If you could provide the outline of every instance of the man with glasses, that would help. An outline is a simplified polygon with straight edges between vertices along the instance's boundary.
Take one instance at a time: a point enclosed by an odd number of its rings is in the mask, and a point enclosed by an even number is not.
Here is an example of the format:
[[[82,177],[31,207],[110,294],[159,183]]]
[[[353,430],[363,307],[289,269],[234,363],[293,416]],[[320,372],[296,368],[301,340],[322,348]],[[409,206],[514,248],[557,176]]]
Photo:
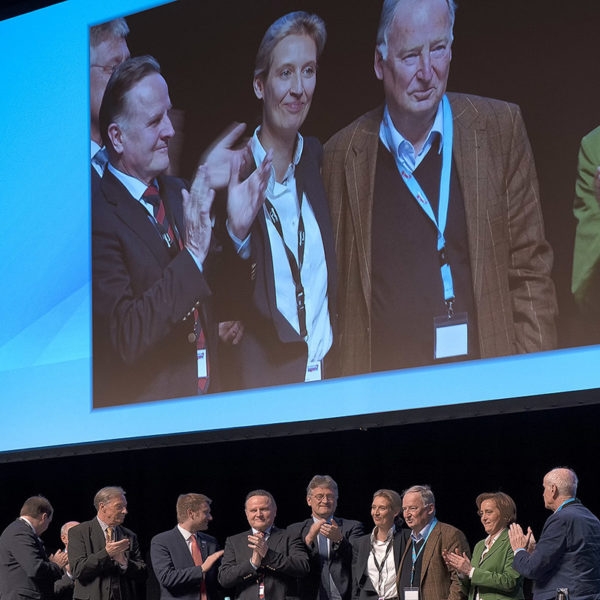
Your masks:
[[[90,27],[90,125],[92,172],[92,188],[99,183],[108,161],[108,156],[103,144],[99,121],[99,113],[102,100],[109,79],[116,67],[131,55],[125,39],[130,30],[124,18],[120,18]]]
[[[352,583],[351,570],[353,551],[353,545],[364,532],[362,524],[358,521],[345,519],[334,516],[338,499],[338,485],[329,475],[315,475],[308,484],[306,501],[311,510],[311,517],[305,521],[293,524],[288,527],[288,532],[295,537],[300,538],[306,547],[310,561],[310,575],[299,582],[300,588],[299,592],[301,600],[349,600],[352,593]]]
[[[436,599],[463,600],[467,597],[462,590],[457,574],[448,570],[442,556],[442,550],[465,552],[470,558],[470,551],[465,535],[455,527],[438,521],[435,515],[435,498],[430,486],[414,485],[403,492],[402,504],[403,518],[411,530],[410,539],[403,554],[398,574],[398,589],[401,600],[431,600]]]

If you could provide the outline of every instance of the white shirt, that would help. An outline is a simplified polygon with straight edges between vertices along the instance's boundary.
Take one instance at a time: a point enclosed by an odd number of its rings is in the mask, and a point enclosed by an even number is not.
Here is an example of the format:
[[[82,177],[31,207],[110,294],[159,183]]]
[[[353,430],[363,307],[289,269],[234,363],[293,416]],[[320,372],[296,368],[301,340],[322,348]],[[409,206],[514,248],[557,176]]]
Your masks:
[[[383,117],[380,127],[379,137],[386,148],[405,165],[408,170],[412,173],[424,159],[432,145],[436,137],[439,136],[440,141],[438,152],[440,154],[442,149],[443,115],[442,104],[440,101],[434,122],[421,151],[417,154],[412,143],[407,140],[395,127],[386,104]],[[386,134],[389,134],[393,144],[393,149],[388,146]]]
[[[305,230],[304,260],[301,271],[301,279],[305,292],[306,322],[308,354],[308,362],[321,361],[330,349],[333,339],[328,307],[327,266],[325,260],[325,254],[320,229],[308,199],[304,195],[302,199],[302,214]],[[266,195],[277,211],[282,227],[285,243],[298,261],[298,227],[300,215],[295,176],[295,169],[303,152],[303,137],[298,133],[295,155],[282,183],[277,183],[273,169],[267,186]],[[273,264],[277,308],[296,331],[300,331],[296,301],[295,287],[290,266],[281,237],[269,217],[264,207]],[[266,153],[258,138],[258,127],[251,141],[253,156],[257,165],[261,165]]]
[[[372,532],[370,538],[371,546],[367,566],[369,577],[378,595],[378,598],[394,598],[398,597],[398,591],[396,585],[396,572],[394,556],[393,543],[395,528],[395,524],[388,530],[385,541],[380,541],[375,537],[376,527]],[[375,562],[375,557],[381,568],[381,574]],[[385,558],[386,552],[391,544],[390,551]]]

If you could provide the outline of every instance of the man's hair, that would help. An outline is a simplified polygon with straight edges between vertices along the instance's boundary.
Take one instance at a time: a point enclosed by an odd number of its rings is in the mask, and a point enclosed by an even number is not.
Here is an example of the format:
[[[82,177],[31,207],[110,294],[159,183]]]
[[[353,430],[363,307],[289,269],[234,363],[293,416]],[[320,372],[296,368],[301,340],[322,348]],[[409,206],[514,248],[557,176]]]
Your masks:
[[[126,492],[119,486],[107,486],[99,490],[94,497],[94,506],[98,511],[101,503],[105,504],[109,502],[113,498],[117,496],[125,496]]]
[[[252,491],[251,491],[246,495],[245,500],[244,506],[246,506],[247,501],[251,498],[255,496],[264,496],[269,498],[272,507],[276,510],[276,503],[273,495],[269,492],[263,489],[257,489]]]
[[[410,487],[402,492],[402,498],[409,493],[416,493],[420,494],[424,506],[433,505],[435,506],[435,498],[430,486],[426,485],[415,485]]]
[[[394,19],[398,7],[404,0],[384,0],[380,17],[376,41],[376,48],[385,60],[387,57],[387,50],[389,29]],[[448,7],[450,22],[450,40],[453,40],[453,30],[456,8],[455,0],[445,0]]]
[[[318,487],[322,487],[327,488],[332,490],[337,500],[338,494],[338,485],[332,477],[328,475],[315,475],[310,481],[307,487],[307,496],[311,496],[312,490]]]
[[[115,39],[125,39],[129,33],[129,28],[125,19],[123,18],[119,18],[97,25],[90,27],[89,35],[90,41],[90,62],[95,63],[95,49],[104,41]]]
[[[557,487],[560,496],[569,497],[575,497],[577,492],[578,480],[576,473],[571,469],[567,467],[556,467],[546,474],[546,479]]]
[[[41,518],[43,514],[47,514],[48,518],[52,518],[54,510],[48,499],[41,495],[37,495],[28,498],[24,503],[20,511],[20,516],[28,516],[36,519]]]
[[[501,492],[493,492],[489,493],[483,493],[478,495],[476,499],[476,504],[479,512],[481,509],[481,504],[488,499],[494,501],[500,513],[502,521],[507,525],[516,521],[517,517],[517,511],[515,502],[508,494]]]
[[[272,62],[272,56],[275,46],[288,35],[307,35],[312,38],[316,45],[318,59],[321,54],[325,44],[327,35],[324,21],[317,14],[310,14],[304,11],[296,11],[287,14],[276,20],[267,30],[262,39],[256,56],[255,63],[254,77],[263,79],[267,78]]]
[[[125,115],[127,93],[144,78],[152,74],[161,72],[159,63],[152,56],[138,56],[124,61],[117,67],[111,76],[106,87],[99,112],[99,123],[103,144],[108,147],[112,147],[108,134],[108,128],[110,124],[116,122]]]
[[[204,504],[211,504],[212,500],[203,494],[193,493],[186,493],[188,494],[183,494],[178,497],[176,507],[177,517],[178,523],[183,523],[187,518],[187,514],[189,510],[194,511],[194,512],[200,510]]]

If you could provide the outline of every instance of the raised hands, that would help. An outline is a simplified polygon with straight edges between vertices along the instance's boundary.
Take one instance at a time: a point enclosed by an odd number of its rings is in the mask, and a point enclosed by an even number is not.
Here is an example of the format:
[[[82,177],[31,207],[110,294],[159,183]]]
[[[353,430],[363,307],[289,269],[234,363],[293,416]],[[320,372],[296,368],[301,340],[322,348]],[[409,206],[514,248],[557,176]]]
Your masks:
[[[258,212],[264,203],[265,193],[272,166],[272,152],[269,150],[261,165],[247,178],[243,179],[242,170],[245,164],[241,156],[234,162],[228,187],[227,212],[230,231],[240,240],[244,240],[247,236],[251,226]]]
[[[205,165],[199,165],[189,192],[183,189],[184,243],[185,247],[202,263],[206,257],[209,249],[212,232],[211,209],[215,193],[209,183],[208,170]]]

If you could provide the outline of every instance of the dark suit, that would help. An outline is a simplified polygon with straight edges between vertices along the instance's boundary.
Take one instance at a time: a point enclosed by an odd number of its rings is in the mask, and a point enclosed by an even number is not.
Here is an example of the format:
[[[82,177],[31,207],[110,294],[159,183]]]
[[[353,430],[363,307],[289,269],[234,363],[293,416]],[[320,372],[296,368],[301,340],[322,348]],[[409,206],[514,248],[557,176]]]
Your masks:
[[[273,259],[264,210],[260,210],[251,228],[251,267],[249,271],[250,281],[245,284],[247,295],[243,293],[238,312],[245,325],[245,334],[238,347],[241,373],[240,382],[242,388],[304,382],[308,356],[306,343],[278,310],[273,267]],[[322,149],[316,138],[304,138],[303,152],[295,171],[298,198],[304,193],[319,227],[324,250],[328,279],[327,286],[330,320],[334,326],[336,289],[336,266],[330,215],[320,172]]]
[[[307,575],[309,571],[309,562],[304,545],[301,541],[284,530],[273,527],[267,542],[268,550],[259,568],[255,570],[250,562],[252,551],[248,546],[248,536],[251,530],[227,538],[218,577],[219,582],[224,589],[232,591],[232,600],[258,600],[259,578],[264,576],[265,598],[269,600],[283,600],[289,598],[297,598],[298,594],[296,579]]]
[[[0,536],[0,599],[5,600],[21,600],[25,599],[40,600],[51,600],[53,596],[53,586],[55,581],[61,578],[63,571],[59,566],[49,560],[43,545],[40,539],[29,524],[22,519],[17,519],[7,526]]]
[[[137,592],[136,587],[137,582],[142,582],[146,577],[146,566],[141,556],[137,536],[130,530],[122,526],[115,527],[114,534],[115,542],[129,537],[130,543],[130,550],[126,551],[127,567],[125,571],[106,553],[106,537],[96,517],[95,518],[70,528],[68,534],[68,551],[69,563],[72,573],[76,580],[73,598],[77,600],[112,600],[111,584],[118,583],[122,600],[135,600]]]
[[[483,358],[552,349],[556,344],[555,320],[557,311],[554,286],[550,277],[553,255],[545,239],[534,160],[520,111],[516,105],[481,97],[449,93],[454,125],[453,157],[463,198],[466,218],[468,248],[477,321],[480,354]],[[384,109],[380,108],[365,114],[333,136],[326,144],[323,162],[323,178],[330,205],[335,235],[340,287],[338,299],[339,325],[335,345],[343,375],[369,372],[371,368],[372,296],[372,219],[380,126]]]
[[[353,584],[353,598],[363,600],[373,600],[378,597],[378,593],[369,576],[368,569],[368,561],[371,551],[371,533],[361,537],[358,541],[355,548],[354,561],[352,566]],[[392,550],[396,572],[398,571],[401,559],[405,549],[407,539],[409,532],[405,529],[397,528],[394,534]]]
[[[534,580],[533,600],[555,599],[557,588],[569,588],[569,600],[600,600],[600,520],[579,502],[575,500],[552,514],[546,521],[533,552],[520,551],[515,553],[513,567],[525,577]]]
[[[328,566],[329,572],[342,600],[349,600],[352,593],[352,572],[353,546],[364,533],[362,524],[357,521],[334,517],[333,519],[341,530],[343,538],[337,543],[330,543]],[[300,539],[304,544],[308,553],[310,564],[310,572],[308,576],[299,580],[299,593],[301,600],[315,600],[319,598],[322,564],[317,539],[308,547],[304,541],[306,536],[314,522],[313,517],[304,521],[290,525],[287,529],[289,534]]]
[[[151,541],[151,559],[153,569],[161,589],[161,600],[198,600],[202,580],[205,579],[206,590],[209,600],[215,600],[219,599],[217,578],[218,562],[214,565],[204,577],[201,566],[195,566],[188,544],[177,527],[168,531],[157,534]],[[203,533],[196,533],[203,560],[220,549],[215,538]]]
[[[513,554],[508,535],[508,529],[505,529],[498,537],[482,560],[482,554],[485,548],[485,540],[479,541],[474,548],[471,562],[473,569],[473,574],[471,578],[466,577],[460,580],[464,590],[468,593],[468,600],[474,600],[477,592],[481,600],[523,600],[523,579],[513,567]]]
[[[54,600],[72,600],[73,596],[75,581],[73,578],[66,573],[65,572],[60,579],[54,583]]]
[[[194,338],[194,308],[199,308],[211,360],[211,375],[216,372],[217,328],[211,313],[211,291],[206,280],[213,264],[207,257],[202,273],[197,267],[190,253],[185,249],[173,255],[157,231],[146,209],[133,197],[108,169],[101,182],[101,191],[92,201],[92,246],[94,406],[138,402],[198,394],[197,382],[196,344]],[[185,184],[182,180],[164,176],[157,178],[162,199],[170,208],[180,231],[183,223],[181,197]],[[211,380],[211,391],[215,382]]]
[[[465,552],[470,557],[469,546],[465,536],[460,530],[446,523],[438,522],[431,531],[423,549],[419,583],[420,593],[419,597],[423,600],[465,600],[466,596],[456,573],[449,571],[442,557],[442,550],[446,549],[453,551],[458,548],[459,553]],[[412,544],[409,539],[400,564],[399,573],[405,561],[412,561]]]

